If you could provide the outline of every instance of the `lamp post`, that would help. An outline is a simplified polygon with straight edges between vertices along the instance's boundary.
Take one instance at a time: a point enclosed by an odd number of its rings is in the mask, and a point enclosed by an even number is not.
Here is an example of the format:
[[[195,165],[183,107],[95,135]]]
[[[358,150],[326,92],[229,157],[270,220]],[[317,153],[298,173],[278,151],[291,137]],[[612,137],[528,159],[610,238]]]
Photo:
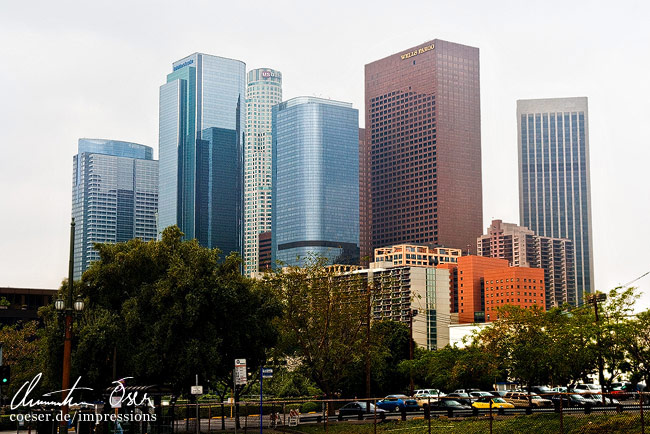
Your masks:
[[[602,352],[600,336],[600,330],[598,327],[597,331],[598,333],[597,337],[598,355],[598,360],[599,381],[601,389],[601,395],[602,403],[605,404],[605,393],[604,368],[604,364],[602,356]],[[599,322],[598,303],[606,301],[607,296],[603,293],[598,293],[589,295],[588,302],[593,304],[594,308],[595,320],[598,325]]]
[[[73,275],[74,253],[75,223],[73,218],[71,224],[70,243],[69,272],[67,292],[65,298],[60,298],[55,301],[55,307],[58,313],[65,317],[65,333],[63,363],[62,392],[62,401],[65,401],[69,392],[70,384],[71,353],[72,326],[74,313],[80,313],[84,307],[84,302],[80,298],[73,302]],[[62,434],[67,434],[67,422],[64,417],[68,412],[68,405],[62,406],[62,418],[59,432]]]

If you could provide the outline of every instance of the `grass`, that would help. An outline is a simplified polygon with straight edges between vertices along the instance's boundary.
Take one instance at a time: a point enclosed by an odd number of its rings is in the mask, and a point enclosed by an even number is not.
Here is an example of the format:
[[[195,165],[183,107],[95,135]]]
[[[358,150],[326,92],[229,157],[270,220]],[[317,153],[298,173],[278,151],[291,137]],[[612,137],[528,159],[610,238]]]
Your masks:
[[[641,426],[640,415],[636,413],[609,415],[596,414],[586,415],[565,415],[563,419],[563,432],[567,434],[630,434],[641,433]],[[527,433],[560,433],[560,416],[556,414],[538,414],[527,416],[523,415],[503,418],[495,417],[491,431],[495,434]],[[450,419],[443,418],[431,420],[431,433],[460,434],[481,434],[490,433],[489,420],[485,417],[478,418]],[[428,433],[428,424],[426,420],[396,421],[391,420],[377,425],[377,433],[388,434],[405,434]],[[370,434],[374,432],[373,423],[347,422],[328,423],[328,433]],[[323,425],[303,425],[292,429],[307,434],[325,433]]]

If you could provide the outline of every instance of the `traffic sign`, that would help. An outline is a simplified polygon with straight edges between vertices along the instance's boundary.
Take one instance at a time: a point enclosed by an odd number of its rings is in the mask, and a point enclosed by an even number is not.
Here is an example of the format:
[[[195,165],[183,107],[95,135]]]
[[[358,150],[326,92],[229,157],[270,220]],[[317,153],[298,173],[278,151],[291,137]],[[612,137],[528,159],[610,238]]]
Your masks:
[[[273,369],[271,368],[263,368],[262,371],[262,378],[272,378],[273,376]]]
[[[195,385],[197,386],[191,386],[191,394],[194,395],[199,395],[203,394],[203,386],[199,385]]]
[[[243,385],[247,384],[246,361],[246,359],[235,359],[234,380],[235,385]]]

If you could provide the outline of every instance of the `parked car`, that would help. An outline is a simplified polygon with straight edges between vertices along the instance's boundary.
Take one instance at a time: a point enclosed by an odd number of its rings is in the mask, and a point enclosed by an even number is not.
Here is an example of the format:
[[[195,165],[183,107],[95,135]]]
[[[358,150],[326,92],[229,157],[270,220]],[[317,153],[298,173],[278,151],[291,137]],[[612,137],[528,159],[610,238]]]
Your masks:
[[[474,398],[487,397],[492,397],[496,396],[494,394],[490,392],[480,391],[476,391],[474,392],[470,392],[469,395]]]
[[[419,389],[414,391],[414,396],[417,397],[421,395],[434,396],[440,396],[442,397],[447,396],[442,392],[438,389]]]
[[[471,405],[473,401],[472,397],[467,393],[458,392],[454,392],[447,395],[447,398],[452,398],[462,404],[469,405]]]
[[[472,404],[472,407],[481,409],[485,409],[490,408],[490,402],[492,408],[515,408],[515,406],[502,398],[492,397],[487,397],[485,396],[480,398]]]
[[[531,392],[535,394],[542,395],[549,395],[553,393],[551,389],[552,388],[550,388],[546,386],[532,386],[530,389]]]
[[[469,389],[460,389],[454,390],[453,394],[454,393],[463,393],[468,394],[472,392],[480,391],[479,389],[471,388]]]
[[[585,399],[582,395],[578,394],[559,394],[551,397],[552,403],[557,403],[562,402],[562,406],[566,408],[569,407],[589,407],[593,406],[593,401]]]
[[[407,411],[418,411],[420,408],[416,400],[408,397],[404,395],[390,395],[377,402],[377,407],[384,409],[388,411],[401,411],[403,408]]]
[[[416,399],[416,401],[420,407],[424,408],[429,405],[430,402],[434,402],[440,400],[438,399],[443,398],[446,396],[444,395],[439,395],[441,396],[430,394],[416,394],[414,398]]]
[[[440,399],[442,400],[432,401],[431,404],[431,410],[446,410],[450,409],[457,410],[471,410],[471,406],[461,403],[456,400],[450,399]]]
[[[366,413],[368,413],[367,408],[367,402],[354,401],[346,404],[338,410],[341,416],[348,416],[353,415],[357,416]],[[375,414],[375,412],[380,413],[384,413],[387,411],[378,407],[376,409],[374,404],[370,403],[370,409],[369,413]]]
[[[557,387],[550,389],[551,393],[567,393],[568,391],[569,390],[565,387],[560,387],[562,386],[558,387]]]
[[[580,394],[586,399],[588,399],[593,401],[595,406],[596,405],[601,406],[603,405],[603,399],[602,394],[593,394],[587,393],[585,394]],[[605,396],[604,401],[604,405],[610,406],[614,406],[619,404],[620,402],[616,399]]]
[[[549,399],[545,399],[537,395],[529,395],[524,392],[510,392],[503,398],[508,402],[512,404],[516,407],[529,407],[529,406],[541,408],[542,407],[551,407],[554,403]]]
[[[500,390],[498,391],[493,392],[494,395],[498,397],[505,397],[506,395],[507,394],[513,392],[509,390]]]
[[[573,389],[574,394],[575,393],[600,393],[601,391],[601,387],[597,385],[593,384],[577,384]]]

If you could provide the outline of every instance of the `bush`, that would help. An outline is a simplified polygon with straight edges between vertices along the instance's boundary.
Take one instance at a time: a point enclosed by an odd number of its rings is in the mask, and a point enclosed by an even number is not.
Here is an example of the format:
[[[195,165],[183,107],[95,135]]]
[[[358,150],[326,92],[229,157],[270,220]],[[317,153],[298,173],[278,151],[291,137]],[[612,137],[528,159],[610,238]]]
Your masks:
[[[322,409],[321,408],[321,404],[313,402],[306,402],[301,405],[300,410],[301,413],[317,412]]]

